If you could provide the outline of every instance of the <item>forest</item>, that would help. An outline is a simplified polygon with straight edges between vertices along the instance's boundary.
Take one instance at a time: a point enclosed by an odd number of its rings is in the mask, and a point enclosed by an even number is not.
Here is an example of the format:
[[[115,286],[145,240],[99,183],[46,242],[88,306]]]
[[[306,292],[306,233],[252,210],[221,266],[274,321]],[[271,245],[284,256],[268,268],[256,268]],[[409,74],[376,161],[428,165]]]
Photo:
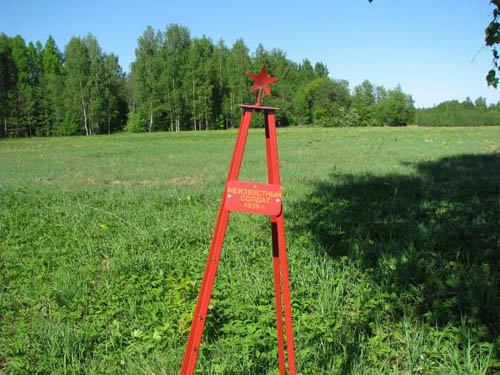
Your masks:
[[[491,104],[488,106],[484,98],[479,97],[474,102],[469,98],[461,102],[454,100],[444,102],[432,108],[421,109],[417,111],[415,122],[419,125],[424,126],[471,126],[494,125],[500,125],[500,101],[495,104]]]
[[[209,37],[193,38],[186,27],[173,23],[162,31],[148,27],[138,39],[135,57],[128,74],[124,72],[115,54],[104,52],[93,34],[84,37],[74,36],[61,52],[52,36],[45,42],[28,43],[20,36],[10,37],[0,34],[0,137],[84,135],[107,134],[124,130],[137,132],[225,129],[237,126],[240,116],[239,103],[254,103],[254,95],[249,92],[251,81],[245,72],[258,71],[265,65],[271,75],[281,79],[271,87],[272,96],[266,99],[266,104],[278,107],[277,120],[278,126],[299,125],[312,125],[339,127],[352,126],[399,126],[411,124],[442,126],[471,125],[500,125],[500,102],[487,107],[484,99],[459,103],[454,101],[443,103],[432,109],[415,109],[413,99],[398,86],[392,89],[377,86],[366,80],[351,90],[347,80],[330,78],[327,66],[321,62],[312,63],[306,58],[300,63],[289,60],[285,52],[279,49],[267,50],[260,44],[252,54],[242,38],[238,40],[229,48],[222,39],[215,43]]]

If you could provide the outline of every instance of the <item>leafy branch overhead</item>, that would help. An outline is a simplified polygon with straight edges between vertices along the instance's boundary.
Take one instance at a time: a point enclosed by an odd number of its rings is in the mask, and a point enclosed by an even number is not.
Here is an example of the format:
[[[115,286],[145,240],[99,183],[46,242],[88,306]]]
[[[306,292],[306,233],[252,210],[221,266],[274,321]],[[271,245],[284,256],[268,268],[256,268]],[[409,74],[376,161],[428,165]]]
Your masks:
[[[492,60],[493,67],[488,73],[486,77],[487,83],[492,86],[496,88],[498,87],[500,76],[500,65],[499,60],[500,54],[498,48],[499,43],[500,45],[500,24],[499,20],[500,14],[500,0],[491,0],[489,4],[494,6],[492,14],[492,20],[488,25],[485,30],[485,45],[492,49],[493,61]],[[368,0],[370,4],[374,0]]]
[[[500,74],[499,53],[498,46],[500,43],[500,24],[499,20],[500,12],[500,0],[491,0],[490,2],[495,8],[493,11],[493,18],[492,20],[485,30],[485,41],[487,46],[491,47],[493,56],[493,69],[490,70],[487,76],[487,80],[488,84],[496,88],[499,82]]]

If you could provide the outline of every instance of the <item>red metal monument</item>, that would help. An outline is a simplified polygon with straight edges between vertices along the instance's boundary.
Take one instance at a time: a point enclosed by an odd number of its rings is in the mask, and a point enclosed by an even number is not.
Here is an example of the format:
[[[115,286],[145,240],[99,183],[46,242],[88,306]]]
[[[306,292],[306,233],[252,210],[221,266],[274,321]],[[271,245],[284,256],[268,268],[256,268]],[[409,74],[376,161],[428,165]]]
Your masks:
[[[274,286],[275,294],[279,369],[281,375],[286,375],[285,356],[285,336],[286,342],[288,369],[288,375],[296,375],[289,282],[282,203],[282,192],[280,180],[275,119],[275,111],[280,108],[261,106],[262,92],[270,95],[269,85],[279,79],[267,76],[267,71],[264,66],[259,74],[246,73],[255,81],[251,91],[259,90],[256,105],[240,105],[243,113],[225,187],[210,248],[203,278],[180,373],[182,375],[193,375],[195,367],[216,273],[230,212],[243,212],[270,215],[273,255]],[[239,173],[252,116],[254,112],[263,112],[265,117],[265,126],[268,180],[268,184],[264,184],[238,181]],[[284,314],[285,331],[283,327],[283,310]]]

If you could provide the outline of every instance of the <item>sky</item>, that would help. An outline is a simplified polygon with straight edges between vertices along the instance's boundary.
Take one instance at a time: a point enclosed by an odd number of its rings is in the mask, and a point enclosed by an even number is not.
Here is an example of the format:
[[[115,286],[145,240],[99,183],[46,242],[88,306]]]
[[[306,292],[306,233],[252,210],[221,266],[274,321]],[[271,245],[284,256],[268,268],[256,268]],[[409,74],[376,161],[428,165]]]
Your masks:
[[[163,32],[170,23],[177,23],[187,27],[193,37],[207,36],[216,42],[222,38],[229,47],[241,37],[253,53],[260,42],[267,49],[281,48],[292,61],[300,62],[307,57],[313,64],[319,61],[327,64],[332,79],[347,79],[352,88],[366,79],[377,85],[393,88],[400,83],[404,91],[412,95],[417,107],[429,107],[446,100],[485,97],[488,103],[500,101],[500,91],[487,86],[485,76],[492,67],[492,53],[484,45],[484,29],[491,20],[492,8],[487,0],[375,0],[370,4],[365,0],[287,1],[263,1],[259,2],[167,0],[159,1],[97,0],[75,1],[47,0],[0,0],[0,32],[11,36],[20,35],[28,42],[45,41],[50,34],[62,51],[72,36],[84,36],[90,32],[95,35],[104,52],[117,54],[121,65],[127,73],[134,58],[138,38],[148,25]]]

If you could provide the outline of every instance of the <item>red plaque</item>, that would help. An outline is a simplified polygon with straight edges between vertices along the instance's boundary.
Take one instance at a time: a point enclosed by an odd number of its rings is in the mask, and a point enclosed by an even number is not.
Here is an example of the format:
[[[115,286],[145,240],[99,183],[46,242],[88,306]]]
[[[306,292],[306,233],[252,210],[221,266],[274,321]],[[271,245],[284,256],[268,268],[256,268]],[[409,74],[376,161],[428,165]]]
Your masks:
[[[233,211],[269,215],[279,215],[282,207],[282,190],[281,186],[272,184],[265,184],[236,181],[229,181],[227,185],[225,200],[225,206],[228,211]]]

